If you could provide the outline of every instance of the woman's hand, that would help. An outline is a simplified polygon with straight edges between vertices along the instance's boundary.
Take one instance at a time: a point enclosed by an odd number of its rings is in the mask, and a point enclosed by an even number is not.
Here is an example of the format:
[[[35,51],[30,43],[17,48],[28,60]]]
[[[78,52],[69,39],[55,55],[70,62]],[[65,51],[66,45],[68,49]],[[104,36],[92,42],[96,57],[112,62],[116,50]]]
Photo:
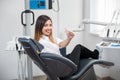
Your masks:
[[[72,31],[68,31],[66,28],[65,31],[68,39],[70,39],[70,40],[74,37],[74,33]]]
[[[70,31],[69,32],[66,28],[65,30],[67,37],[67,39],[66,39],[61,42],[60,42],[59,46],[61,47],[65,47],[69,44],[71,40],[74,36],[74,33]]]

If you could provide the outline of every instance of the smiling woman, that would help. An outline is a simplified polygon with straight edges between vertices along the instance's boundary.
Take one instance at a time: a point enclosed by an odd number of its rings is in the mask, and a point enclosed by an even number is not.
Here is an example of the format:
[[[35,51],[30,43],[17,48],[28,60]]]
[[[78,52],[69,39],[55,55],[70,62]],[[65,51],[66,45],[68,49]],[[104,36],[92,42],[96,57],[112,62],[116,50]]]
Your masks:
[[[52,25],[51,20],[48,20],[45,24],[42,30],[42,33],[47,36],[52,34]]]
[[[46,53],[51,53],[51,55],[54,54],[58,54],[56,55],[62,56],[61,53],[60,54],[60,49],[63,48],[67,47],[68,45],[71,41],[75,35],[74,34],[72,31],[68,31],[67,29],[65,30],[67,38],[66,36],[66,39],[62,40],[60,38],[53,36],[52,29],[53,29],[52,22],[52,21],[49,16],[45,15],[40,15],[37,19],[35,27],[35,32],[34,39],[44,46],[44,47],[41,52],[41,54]],[[70,53],[70,54],[63,56],[64,57],[68,58],[69,59],[74,62],[78,67],[79,65],[80,60],[84,58],[85,59],[89,58],[98,59],[99,54],[99,50],[98,49],[94,49],[94,51],[92,51],[80,44],[77,44],[74,48]]]

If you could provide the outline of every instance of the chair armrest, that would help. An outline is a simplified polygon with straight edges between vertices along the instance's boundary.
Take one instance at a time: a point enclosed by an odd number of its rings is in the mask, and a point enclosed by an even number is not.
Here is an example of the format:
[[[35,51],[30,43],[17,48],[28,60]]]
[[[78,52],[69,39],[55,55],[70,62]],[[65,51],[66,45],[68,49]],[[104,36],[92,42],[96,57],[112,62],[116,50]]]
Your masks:
[[[102,60],[90,59],[83,59],[81,60],[80,61],[80,65],[78,69],[77,73],[76,73],[72,76],[68,77],[70,78],[67,77],[67,80],[78,79],[76,78],[80,77],[88,70],[94,65],[97,64],[101,64],[107,66],[114,66],[114,63]]]

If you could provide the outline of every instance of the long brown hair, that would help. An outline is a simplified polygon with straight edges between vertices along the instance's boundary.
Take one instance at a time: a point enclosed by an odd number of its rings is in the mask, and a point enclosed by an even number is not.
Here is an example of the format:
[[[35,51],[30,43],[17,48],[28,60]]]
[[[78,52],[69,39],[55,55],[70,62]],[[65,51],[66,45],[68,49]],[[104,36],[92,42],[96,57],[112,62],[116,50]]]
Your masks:
[[[51,20],[51,22],[52,22],[51,18],[46,15],[42,15],[38,17],[35,25],[35,31],[34,38],[35,40],[39,41],[42,36],[43,32],[42,34],[42,30],[46,22],[46,21]],[[55,43],[53,37],[52,32],[49,37],[50,41],[53,43]]]

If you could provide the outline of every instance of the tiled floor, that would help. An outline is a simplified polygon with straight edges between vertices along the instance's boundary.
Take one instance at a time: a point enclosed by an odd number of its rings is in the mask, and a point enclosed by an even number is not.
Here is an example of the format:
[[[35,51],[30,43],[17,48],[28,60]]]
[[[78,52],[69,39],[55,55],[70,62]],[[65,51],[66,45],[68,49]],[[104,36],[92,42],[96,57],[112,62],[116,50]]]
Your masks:
[[[101,78],[97,77],[97,80],[116,80],[112,78],[108,76],[109,77],[105,77]]]
[[[47,77],[43,75],[41,76],[39,76],[33,77],[33,80],[46,80]],[[15,80],[20,80],[18,79],[12,79]],[[27,80],[28,80],[28,78],[24,79]]]
[[[33,77],[33,80],[46,80],[46,76],[44,75],[40,76]],[[103,78],[97,77],[97,80],[114,80],[116,79],[112,79],[111,77],[105,77]],[[15,80],[16,80],[16,79],[15,78]],[[26,78],[26,80],[27,80],[27,79]]]
[[[46,76],[36,76],[38,77],[34,77],[33,80],[46,80]]]
[[[101,79],[104,80],[116,80],[110,77],[106,77],[106,78]]]
[[[37,76],[39,77],[34,77],[34,79],[32,80],[46,80],[46,76]],[[101,78],[97,77],[97,80],[116,80],[111,78],[112,77],[107,77]]]

